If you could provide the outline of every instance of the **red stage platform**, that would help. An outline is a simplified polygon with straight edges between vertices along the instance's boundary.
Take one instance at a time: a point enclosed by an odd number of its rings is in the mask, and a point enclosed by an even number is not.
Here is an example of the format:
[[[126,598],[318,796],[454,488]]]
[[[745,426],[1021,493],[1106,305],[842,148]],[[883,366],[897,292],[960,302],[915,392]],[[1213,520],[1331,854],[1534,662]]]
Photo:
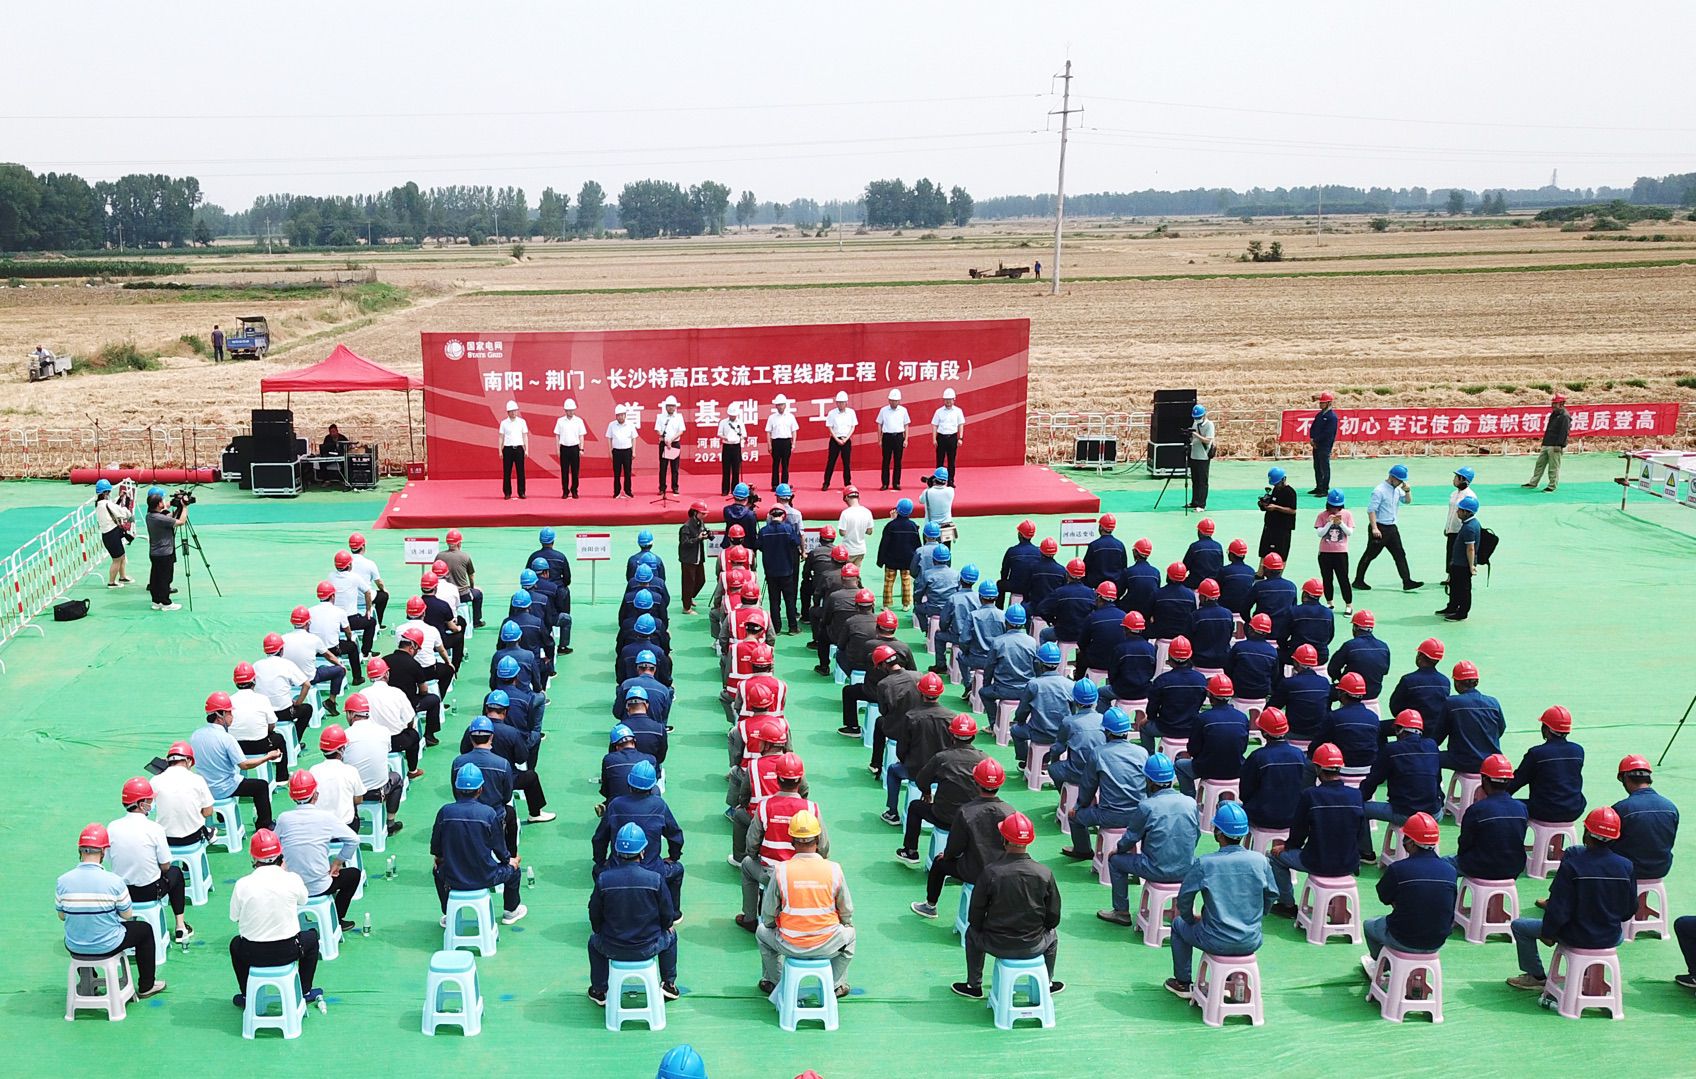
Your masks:
[[[521,526],[681,524],[690,502],[698,498],[712,508],[708,518],[715,521],[725,500],[719,495],[717,477],[683,475],[680,501],[664,506],[651,504],[653,475],[637,476],[634,499],[612,499],[609,477],[584,478],[581,499],[561,500],[552,476],[529,486],[527,499],[503,499],[498,480],[415,480],[391,498],[374,528],[473,528]],[[954,506],[956,517],[1099,512],[1100,500],[1095,494],[1045,467],[1027,466],[965,468]],[[826,492],[798,477],[796,503],[810,525],[836,520],[841,508],[839,488]],[[922,490],[917,469],[909,470],[906,491],[876,491],[876,471],[870,472],[871,488],[861,486],[863,504],[878,517],[888,516],[901,496],[915,499]],[[761,513],[772,504],[771,493],[760,474]]]

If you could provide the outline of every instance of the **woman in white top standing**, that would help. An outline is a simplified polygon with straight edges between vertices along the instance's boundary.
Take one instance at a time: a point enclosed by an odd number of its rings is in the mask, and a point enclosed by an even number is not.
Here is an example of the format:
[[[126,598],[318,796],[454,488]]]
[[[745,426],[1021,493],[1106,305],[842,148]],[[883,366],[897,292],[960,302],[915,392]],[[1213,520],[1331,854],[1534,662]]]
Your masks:
[[[505,404],[506,416],[499,425],[499,432],[503,469],[503,496],[509,500],[513,494],[513,477],[516,472],[518,498],[525,499],[526,493],[525,460],[528,448],[529,430],[526,421],[519,416],[519,407],[516,401],[510,400]]]
[[[781,483],[790,483],[789,465],[794,440],[799,428],[799,421],[789,407],[790,401],[783,393],[774,398],[773,409],[766,422],[765,429],[768,439],[771,458],[771,484],[774,489]]]
[[[576,415],[577,404],[574,399],[567,398],[563,404],[564,414],[556,422],[554,429],[559,452],[562,498],[578,498],[582,448],[587,432],[586,425],[582,418]]]
[[[934,413],[931,421],[935,440],[935,467],[947,470],[947,485],[952,486],[957,475],[957,458],[959,446],[963,443],[965,420],[963,410],[956,405],[956,391],[950,387],[943,391],[943,404]]]
[[[613,467],[613,498],[633,498],[632,482],[634,443],[638,435],[637,426],[626,419],[627,409],[622,405],[616,405],[614,411],[614,417],[604,433],[610,447]]]
[[[133,510],[111,495],[114,486],[107,479],[98,479],[95,486],[95,513],[102,540],[111,560],[106,587],[118,588],[132,580],[127,574],[127,543],[133,532]]]

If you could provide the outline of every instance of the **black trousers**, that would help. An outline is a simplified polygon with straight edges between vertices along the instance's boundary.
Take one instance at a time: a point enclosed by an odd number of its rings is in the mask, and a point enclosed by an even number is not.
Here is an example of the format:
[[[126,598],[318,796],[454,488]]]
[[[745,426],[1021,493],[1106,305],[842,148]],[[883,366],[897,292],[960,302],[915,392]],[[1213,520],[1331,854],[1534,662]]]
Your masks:
[[[415,710],[425,714],[425,725],[423,734],[427,736],[435,736],[441,729],[441,697],[436,694],[428,693],[421,693],[415,704]]]
[[[774,489],[778,484],[790,482],[789,464],[793,445],[793,439],[770,439],[771,473],[771,484]]]
[[[136,986],[139,991],[149,991],[154,985],[157,959],[155,938],[152,927],[144,921],[137,919],[123,922],[124,939],[116,948],[108,952],[95,955],[71,953],[79,958],[97,959],[108,958],[128,949],[134,949],[136,964]],[[114,991],[116,987],[108,986],[108,992]]]
[[[231,795],[235,798],[250,798],[255,812],[256,828],[271,829],[275,822],[271,804],[271,787],[264,779],[257,777],[242,778]]]
[[[502,446],[503,475],[503,495],[510,498],[513,493],[513,477],[516,472],[517,496],[524,499],[526,491],[525,455],[523,446]]]
[[[1287,563],[1290,553],[1293,531],[1288,529],[1275,530],[1269,527],[1264,527],[1260,538],[1258,554],[1260,558],[1264,558],[1266,554],[1277,552]]]
[[[1331,464],[1330,457],[1332,449],[1330,445],[1313,444],[1312,449],[1313,465],[1315,480],[1314,490],[1328,492],[1331,485]]]
[[[467,587],[460,590],[462,597],[469,596],[473,614],[473,621],[476,626],[483,626],[483,590],[473,587]],[[572,493],[575,498],[576,493],[575,486]]]
[[[936,435],[935,460],[936,467],[946,467],[949,475],[949,485],[953,486],[955,482],[955,474],[957,470],[957,462],[959,439],[959,433],[948,435],[940,434]]]
[[[958,867],[958,860],[938,854],[927,871],[926,902],[934,906],[940,899],[945,882],[950,877],[962,881]]]
[[[351,674],[352,684],[356,687],[362,685],[366,680],[358,642],[344,637],[330,650],[342,657],[346,664],[345,669]]]
[[[1045,961],[1050,981],[1052,981],[1057,954],[1057,934],[1051,930],[1047,933],[1039,952],[1032,952],[1029,948],[1017,947],[1009,948],[1000,942],[987,937],[975,928],[968,928],[965,940],[966,982],[972,985],[981,985],[986,955],[993,954],[1001,958],[1028,958],[1035,954],[1041,954]]]
[[[381,790],[375,791],[369,791],[362,797],[362,801],[380,801],[384,803],[391,822],[398,812],[401,803],[402,785],[398,778],[391,773],[389,780]]]
[[[559,445],[559,456],[561,467],[561,479],[562,497],[577,497],[581,466],[582,447]]]
[[[148,590],[152,602],[163,605],[171,603],[170,589],[173,581],[176,558],[175,553],[164,556],[151,556]]]
[[[901,434],[882,433],[881,441],[880,484],[886,488],[892,486],[899,488],[902,481],[903,462],[906,436]]]
[[[266,736],[259,739],[238,740],[238,744],[246,754],[257,756],[276,750],[283,755],[273,764],[279,782],[287,779],[287,761],[286,744],[282,736],[273,730]]]
[[[360,634],[361,640],[360,645],[362,653],[368,655],[372,653],[374,649],[377,620],[367,615],[351,614],[348,618],[349,628]]]
[[[740,443],[721,444],[721,496],[729,496],[736,485],[741,482],[742,447]]]
[[[788,626],[792,632],[798,629],[797,595],[797,578],[794,573],[783,577],[766,576],[766,593],[769,605],[772,630],[775,634],[781,622],[780,615],[780,604],[786,605]]]
[[[351,865],[344,865],[331,879],[330,888],[316,894],[332,896],[338,918],[345,921],[354,895],[359,886],[362,875],[361,870]]]
[[[1190,505],[1194,508],[1206,508],[1209,486],[1210,459],[1204,458],[1192,458],[1189,460],[1191,491]]]
[[[834,471],[839,460],[841,464],[844,484],[851,484],[851,456],[852,442],[841,443],[830,437],[827,441],[827,463],[823,479],[823,490],[831,485]]]
[[[667,460],[665,453],[665,446],[662,444],[658,452],[658,491],[663,494],[666,490],[668,471],[671,479],[670,488],[674,493],[678,490],[681,455]]]
[[[1465,565],[1451,565],[1449,569],[1449,590],[1448,613],[1464,616],[1469,614],[1472,604],[1473,578],[1469,567]]]
[[[1367,548],[1360,561],[1356,570],[1354,579],[1357,584],[1365,580],[1367,568],[1381,551],[1389,551],[1404,585],[1412,580],[1400,535],[1398,526],[1378,524],[1379,536],[1369,535]]]
[[[1326,601],[1331,602],[1333,594],[1333,580],[1339,590],[1346,605],[1352,605],[1353,592],[1349,572],[1349,557],[1347,552],[1322,552],[1317,557]]]
[[[842,727],[859,731],[858,704],[862,702],[873,703],[876,699],[874,689],[866,682],[848,684],[841,690],[842,712]]]
[[[181,866],[174,864],[160,874],[160,878],[151,884],[141,886],[129,885],[129,892],[132,902],[148,902],[156,900],[167,900],[172,911],[176,916],[181,916],[186,909],[185,880]]]
[[[612,479],[614,496],[621,494],[634,496],[631,488],[633,472],[633,461],[634,449],[620,449],[614,448],[611,452],[613,471]]]
[[[541,782],[535,767],[537,753],[533,751],[526,769],[514,771],[514,790],[523,794],[530,816],[536,816],[543,812],[547,803]]]
[[[916,850],[923,823],[927,821],[938,827],[943,826],[938,817],[935,804],[927,800],[912,799],[908,802],[902,849]]]
[[[398,733],[391,735],[391,751],[401,752],[406,760],[409,771],[417,770],[418,766],[421,737],[416,727],[409,726]]]
[[[303,993],[313,989],[313,980],[320,953],[318,932],[314,929],[302,931],[294,936],[274,941],[251,941],[239,936],[232,938],[229,948],[239,992],[245,997],[250,968],[257,966],[280,966],[297,961]]]

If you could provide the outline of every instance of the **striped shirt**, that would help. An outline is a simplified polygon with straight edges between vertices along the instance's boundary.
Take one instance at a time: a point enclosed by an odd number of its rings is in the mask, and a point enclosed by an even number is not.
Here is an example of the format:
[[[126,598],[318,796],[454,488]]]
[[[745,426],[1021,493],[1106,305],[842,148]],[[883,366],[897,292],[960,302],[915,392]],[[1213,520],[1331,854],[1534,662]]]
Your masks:
[[[128,889],[123,879],[94,863],[82,863],[58,877],[56,885],[56,910],[65,916],[65,946],[71,954],[96,956],[110,953],[119,947],[124,939],[123,916],[129,913],[131,905]]]

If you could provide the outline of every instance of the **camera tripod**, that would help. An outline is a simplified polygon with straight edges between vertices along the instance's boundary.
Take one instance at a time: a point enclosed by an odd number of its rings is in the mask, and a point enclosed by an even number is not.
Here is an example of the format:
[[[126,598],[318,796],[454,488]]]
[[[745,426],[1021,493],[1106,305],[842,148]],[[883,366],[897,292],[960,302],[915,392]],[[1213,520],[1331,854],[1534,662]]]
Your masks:
[[[1696,710],[1696,696],[1692,700],[1685,711],[1662,753],[1656,762],[1656,767],[1660,766],[1664,761],[1673,744],[1693,710]]]
[[[191,549],[198,556],[217,595],[222,598],[222,594],[205,554],[196,529],[191,521],[185,520],[182,527],[181,546],[181,559],[184,569],[185,594],[188,608],[193,611],[192,576],[192,561],[189,556]]]

